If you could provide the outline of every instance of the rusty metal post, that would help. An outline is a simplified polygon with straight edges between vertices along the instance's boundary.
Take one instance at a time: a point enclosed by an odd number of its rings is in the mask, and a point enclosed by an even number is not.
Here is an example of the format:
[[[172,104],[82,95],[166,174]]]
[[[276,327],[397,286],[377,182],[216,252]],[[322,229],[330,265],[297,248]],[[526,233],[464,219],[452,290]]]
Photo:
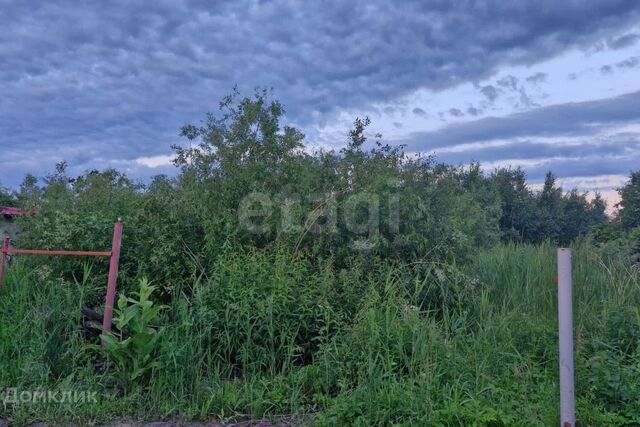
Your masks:
[[[8,258],[6,251],[9,249],[10,239],[9,237],[5,237],[7,238],[3,239],[2,250],[0,262],[0,289],[2,289],[4,284],[4,275],[7,262]]]
[[[103,334],[108,334],[111,330],[111,326],[116,289],[116,285],[119,266],[119,261],[122,237],[122,233],[123,225],[120,218],[114,225],[112,245],[110,260],[108,280],[104,311],[103,324]],[[104,340],[102,342],[102,348],[105,345]]]

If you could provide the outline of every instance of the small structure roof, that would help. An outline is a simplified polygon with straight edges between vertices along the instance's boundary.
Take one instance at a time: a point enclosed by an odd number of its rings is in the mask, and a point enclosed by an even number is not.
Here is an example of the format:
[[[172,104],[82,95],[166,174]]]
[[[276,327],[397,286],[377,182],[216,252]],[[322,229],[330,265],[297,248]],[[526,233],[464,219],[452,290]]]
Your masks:
[[[25,216],[29,215],[32,216],[37,215],[37,211],[22,208],[10,207],[0,206],[0,215],[7,217],[21,216]]]

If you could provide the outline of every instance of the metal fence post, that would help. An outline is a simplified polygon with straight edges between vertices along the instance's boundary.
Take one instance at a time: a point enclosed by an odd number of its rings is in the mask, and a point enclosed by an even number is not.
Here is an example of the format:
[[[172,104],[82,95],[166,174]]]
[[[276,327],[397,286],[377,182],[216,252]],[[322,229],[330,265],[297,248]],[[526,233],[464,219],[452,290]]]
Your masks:
[[[114,225],[112,245],[110,260],[108,280],[104,311],[103,324],[103,334],[108,334],[111,330],[111,326],[113,311],[119,265],[119,261],[122,237],[123,224],[119,218],[118,220]],[[101,344],[104,349],[105,343],[103,339]]]
[[[571,250],[567,248],[558,248],[557,252],[558,274],[558,313],[559,335],[559,359],[560,381],[560,423],[561,427],[575,427],[574,376],[573,343],[573,321],[572,298],[572,259]]]
[[[6,264],[7,264],[8,256],[6,252],[9,249],[10,239],[9,237],[5,237],[7,238],[3,239],[2,250],[0,262],[0,289],[2,289],[4,284],[4,276]]]

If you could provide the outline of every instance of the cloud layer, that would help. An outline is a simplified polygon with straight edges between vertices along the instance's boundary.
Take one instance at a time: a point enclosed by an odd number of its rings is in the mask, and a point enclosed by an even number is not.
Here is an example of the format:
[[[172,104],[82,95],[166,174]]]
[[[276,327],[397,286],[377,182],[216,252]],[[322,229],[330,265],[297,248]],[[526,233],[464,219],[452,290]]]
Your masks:
[[[453,145],[501,139],[511,139],[524,137],[575,136],[593,135],[600,129],[636,121],[640,118],[640,91],[608,99],[587,102],[560,104],[513,114],[505,117],[490,117],[471,122],[451,125],[436,131],[415,133],[403,142],[418,151],[430,150]]]

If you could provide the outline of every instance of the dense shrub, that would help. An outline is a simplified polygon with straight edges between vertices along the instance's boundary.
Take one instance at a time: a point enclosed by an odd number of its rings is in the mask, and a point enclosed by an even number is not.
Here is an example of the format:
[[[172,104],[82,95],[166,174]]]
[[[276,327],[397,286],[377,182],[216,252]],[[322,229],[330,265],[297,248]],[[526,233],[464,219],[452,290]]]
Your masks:
[[[66,163],[58,164],[54,173],[39,181],[29,174],[14,198],[22,206],[38,209],[39,216],[24,219],[20,245],[27,247],[104,250],[109,247],[112,224],[119,217],[126,222],[121,267],[124,289],[134,288],[138,276],[152,277],[164,296],[208,272],[229,244],[246,249],[286,245],[294,256],[319,260],[331,258],[337,266],[346,267],[357,258],[411,262],[423,259],[448,263],[467,261],[478,247],[488,247],[500,240],[538,242],[550,239],[566,244],[605,220],[603,200],[597,197],[591,202],[575,190],[564,196],[550,173],[541,192],[529,191],[522,170],[503,169],[484,175],[476,163],[464,168],[439,164],[432,158],[405,154],[402,147],[390,147],[368,132],[369,119],[357,119],[341,151],[304,151],[304,135],[294,128],[281,125],[284,108],[264,91],[252,97],[241,97],[236,93],[222,100],[219,115],[210,114],[202,125],[184,125],[181,133],[189,142],[188,148],[175,146],[175,163],[180,172],[175,179],[157,175],[147,186],[135,183],[116,170],[90,171],[78,177],[67,176]],[[68,279],[80,275],[86,259],[49,259],[55,273]],[[94,273],[106,271],[105,262],[97,260]]]

